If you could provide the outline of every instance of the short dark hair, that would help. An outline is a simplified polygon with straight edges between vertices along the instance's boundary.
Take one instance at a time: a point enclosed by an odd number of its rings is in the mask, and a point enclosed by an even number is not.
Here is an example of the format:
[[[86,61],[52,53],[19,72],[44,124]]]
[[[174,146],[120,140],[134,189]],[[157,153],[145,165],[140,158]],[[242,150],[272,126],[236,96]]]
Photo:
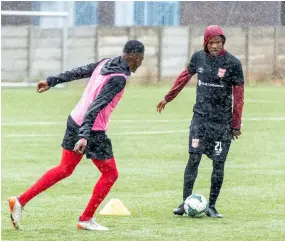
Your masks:
[[[144,47],[143,43],[139,42],[141,41],[135,40],[129,40],[125,45],[123,49],[123,53],[129,54],[132,53],[144,53]]]

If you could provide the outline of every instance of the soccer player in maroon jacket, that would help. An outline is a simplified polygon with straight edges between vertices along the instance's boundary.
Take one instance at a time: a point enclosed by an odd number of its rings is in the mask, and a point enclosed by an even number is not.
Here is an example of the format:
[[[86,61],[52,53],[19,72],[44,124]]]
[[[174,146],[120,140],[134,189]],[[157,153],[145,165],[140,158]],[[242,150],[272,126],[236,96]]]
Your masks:
[[[224,166],[231,144],[231,140],[237,139],[241,134],[241,121],[244,96],[244,78],[241,64],[239,60],[224,49],[226,38],[221,27],[214,25],[206,27],[204,34],[204,49],[193,54],[187,68],[179,76],[171,89],[164,98],[157,106],[157,110],[159,113],[165,108],[166,104],[173,100],[189,81],[194,74],[198,75],[196,94],[196,102],[193,109],[193,118],[190,126],[189,147],[189,159],[185,169],[184,179],[183,202],[191,194],[198,172],[198,167],[202,157],[202,154],[206,154],[209,158],[213,160],[213,169],[211,179],[211,185],[209,199],[209,207],[206,213],[209,217],[219,218],[223,217],[218,212],[215,207],[216,202],[222,186],[224,175]],[[179,207],[173,210],[174,215],[184,215],[184,210],[183,203]]]

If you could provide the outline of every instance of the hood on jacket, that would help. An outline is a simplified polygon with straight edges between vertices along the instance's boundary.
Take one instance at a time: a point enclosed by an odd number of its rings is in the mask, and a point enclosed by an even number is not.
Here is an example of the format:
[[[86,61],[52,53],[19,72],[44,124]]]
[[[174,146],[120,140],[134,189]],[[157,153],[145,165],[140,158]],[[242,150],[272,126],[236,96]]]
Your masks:
[[[209,40],[213,37],[217,36],[221,36],[223,40],[223,44],[225,44],[226,40],[226,38],[223,31],[221,27],[217,25],[211,25],[207,27],[204,32],[204,45],[203,43],[204,49],[207,53],[208,52],[207,48],[207,44]]]
[[[101,75],[106,75],[114,73],[122,73],[128,76],[131,74],[130,68],[128,67],[127,63],[123,60],[121,56],[119,56],[112,59],[111,59],[105,64],[104,65],[101,70]]]

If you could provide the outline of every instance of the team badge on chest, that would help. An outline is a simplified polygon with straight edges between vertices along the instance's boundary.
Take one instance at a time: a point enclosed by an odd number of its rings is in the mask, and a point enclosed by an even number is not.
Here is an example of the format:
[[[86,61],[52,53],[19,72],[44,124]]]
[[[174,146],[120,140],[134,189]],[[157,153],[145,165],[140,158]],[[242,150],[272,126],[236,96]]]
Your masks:
[[[226,69],[219,68],[218,70],[218,74],[217,75],[221,78],[223,78],[226,72]]]

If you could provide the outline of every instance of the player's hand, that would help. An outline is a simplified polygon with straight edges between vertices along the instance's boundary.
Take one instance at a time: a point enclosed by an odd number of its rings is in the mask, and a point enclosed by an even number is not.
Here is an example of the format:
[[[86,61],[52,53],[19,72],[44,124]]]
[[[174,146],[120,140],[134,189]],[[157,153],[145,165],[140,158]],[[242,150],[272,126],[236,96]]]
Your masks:
[[[163,111],[165,107],[168,102],[164,99],[160,101],[157,106],[157,112],[161,113],[162,109]]]
[[[240,130],[235,130],[235,128],[232,132],[232,138],[233,140],[238,139],[238,137],[242,134]]]
[[[75,145],[73,151],[77,153],[78,154],[83,154],[85,151],[87,144],[87,139],[83,138],[81,138]]]
[[[39,81],[36,86],[36,90],[38,93],[42,93],[48,90],[49,88],[50,90],[50,87],[47,82],[48,81],[43,80],[41,81]]]

